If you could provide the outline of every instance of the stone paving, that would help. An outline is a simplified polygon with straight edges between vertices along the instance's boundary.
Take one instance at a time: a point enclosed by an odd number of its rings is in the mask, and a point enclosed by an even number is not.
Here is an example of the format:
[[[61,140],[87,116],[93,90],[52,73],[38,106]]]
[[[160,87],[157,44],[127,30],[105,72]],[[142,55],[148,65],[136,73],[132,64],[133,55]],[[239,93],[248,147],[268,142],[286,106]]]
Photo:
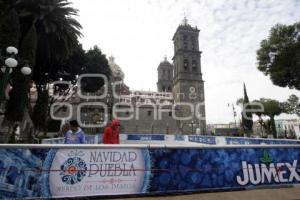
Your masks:
[[[189,194],[177,194],[169,196],[151,196],[139,197],[119,198],[116,199],[137,200],[300,200],[300,186],[297,187],[286,188],[266,189],[262,189],[248,190],[240,191],[218,192],[205,193]],[[113,199],[112,197],[108,199]]]

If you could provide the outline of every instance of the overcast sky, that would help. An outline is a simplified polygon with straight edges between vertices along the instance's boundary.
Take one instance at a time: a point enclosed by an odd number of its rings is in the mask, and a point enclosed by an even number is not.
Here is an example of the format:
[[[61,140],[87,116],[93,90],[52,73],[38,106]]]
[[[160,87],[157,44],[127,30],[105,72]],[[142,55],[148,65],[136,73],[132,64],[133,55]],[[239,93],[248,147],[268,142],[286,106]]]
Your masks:
[[[282,101],[287,99],[291,93],[300,96],[300,92],[286,88],[281,88],[273,85],[269,79],[256,69],[256,51],[259,47],[260,41],[266,38],[271,27],[278,23],[291,24],[300,21],[300,0],[179,0],[72,0],[75,8],[79,9],[79,15],[78,20],[83,27],[84,37],[80,39],[85,49],[88,49],[95,45],[99,46],[104,54],[108,56],[113,55],[117,64],[121,67],[125,74],[125,83],[133,90],[149,90],[156,91],[157,73],[157,67],[166,54],[170,62],[173,55],[173,48],[172,37],[177,27],[181,23],[185,13],[190,25],[200,28],[199,42],[202,53],[202,70],[205,83],[206,112],[208,123],[222,123],[233,121],[232,110],[226,104],[235,103],[237,99],[243,96],[243,82],[245,82],[250,100],[257,99],[261,97],[272,98]]]

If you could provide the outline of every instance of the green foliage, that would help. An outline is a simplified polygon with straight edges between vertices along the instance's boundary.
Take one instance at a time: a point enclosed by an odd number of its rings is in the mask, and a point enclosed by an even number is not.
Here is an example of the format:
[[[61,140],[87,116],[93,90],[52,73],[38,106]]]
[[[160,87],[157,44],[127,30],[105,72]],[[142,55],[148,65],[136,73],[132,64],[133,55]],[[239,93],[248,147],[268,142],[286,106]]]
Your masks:
[[[256,111],[255,114],[259,116],[261,125],[265,128],[267,132],[273,134],[273,137],[276,138],[277,136],[276,132],[275,121],[274,117],[283,113],[284,113],[284,109],[283,104],[277,101],[277,100],[261,98],[260,100],[256,100],[252,102],[259,103],[263,108],[263,110],[261,111]],[[267,116],[271,119],[270,120],[267,125],[261,118],[261,116]],[[258,107],[256,106],[252,106],[253,109],[258,109]]]
[[[36,49],[37,45],[37,36],[36,29],[34,25],[33,24],[23,39],[21,43],[20,50],[20,58],[31,65],[32,66],[34,66],[35,62]]]
[[[299,116],[300,118],[300,101],[298,96],[297,98],[297,96],[293,94],[294,95],[290,95],[290,96],[287,100],[287,101],[283,103],[284,107],[284,111],[289,114],[295,114]]]
[[[252,131],[253,123],[252,117],[252,113],[246,110],[250,110],[251,109],[251,105],[246,105],[249,104],[249,99],[247,93],[245,83],[244,85],[244,93],[243,104],[242,121],[242,127],[245,132],[250,136],[250,132]]]
[[[0,0],[0,8],[5,9],[0,11],[0,40],[0,48],[3,49],[3,46],[7,46],[8,39],[14,39],[20,38],[19,42],[14,42],[16,47],[21,46],[20,53],[25,60],[29,60],[30,64],[33,68],[32,79],[39,85],[44,85],[50,80],[45,78],[44,74],[48,73],[50,77],[56,77],[58,72],[57,66],[64,60],[69,58],[78,45],[78,39],[81,35],[80,31],[81,25],[73,17],[77,14],[77,10],[71,7],[71,3],[66,0],[17,0]],[[20,21],[20,29],[13,28],[18,25],[13,19]],[[10,13],[15,14],[12,18]],[[1,41],[6,42],[6,43],[2,45]],[[12,31],[8,31],[9,28],[14,30]],[[9,20],[12,22],[7,22]]]
[[[8,101],[6,106],[5,117],[8,121],[13,122],[21,122],[23,118],[24,112],[25,109],[28,104],[29,83],[28,77],[24,76],[21,72],[17,72],[12,81],[12,85],[13,89],[11,90],[9,95],[10,97],[9,101]]]
[[[106,57],[97,46],[94,46],[94,48],[87,51],[86,54],[86,62],[85,67],[82,72],[84,74],[90,73],[93,74],[101,74],[105,75],[109,80],[111,73],[111,71],[108,64],[108,59],[107,61]],[[94,77],[96,78],[86,78],[82,79],[82,85],[81,89],[85,92],[95,92],[101,88],[102,87],[104,83],[102,79],[98,77]]]
[[[3,12],[3,14],[0,19],[0,50],[4,50],[9,46],[11,46],[18,47],[20,35],[20,27],[19,18],[17,13],[15,9],[11,9],[7,12]]]
[[[74,51],[73,55],[66,60],[65,60],[60,64],[58,68],[59,72],[57,75],[57,77],[54,77],[54,80],[58,80],[59,78],[63,78],[63,80],[68,81],[72,81],[74,84],[76,81],[76,75],[77,75],[81,74],[83,69],[82,69],[86,64],[86,59],[85,50],[83,50],[82,45],[78,45],[78,46]]]
[[[261,48],[257,51],[258,69],[264,73],[265,75],[269,75],[271,80],[274,84],[279,86],[284,87],[294,88],[300,90],[300,23],[296,23],[292,25],[282,25],[278,24],[271,29],[269,37],[261,42]]]

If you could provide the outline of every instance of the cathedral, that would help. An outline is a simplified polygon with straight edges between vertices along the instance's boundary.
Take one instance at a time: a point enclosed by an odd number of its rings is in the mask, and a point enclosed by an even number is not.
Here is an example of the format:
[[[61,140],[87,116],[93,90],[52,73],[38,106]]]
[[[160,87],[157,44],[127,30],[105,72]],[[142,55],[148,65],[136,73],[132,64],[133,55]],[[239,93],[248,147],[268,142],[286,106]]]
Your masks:
[[[137,91],[124,90],[116,100],[115,98],[114,103],[118,102],[118,108],[122,109],[127,111],[118,113],[118,117],[122,125],[122,133],[141,133],[164,134],[205,134],[206,128],[204,94],[204,82],[202,78],[201,65],[201,53],[198,40],[199,34],[199,28],[189,25],[186,18],[178,27],[172,39],[174,46],[174,55],[172,59],[172,63],[168,61],[166,57],[158,66],[157,70],[158,74],[157,88],[157,92]],[[115,68],[119,68],[110,58],[110,64],[112,71],[116,71]],[[113,77],[118,75],[113,72]]]
[[[108,87],[108,95],[103,99],[98,100],[91,98],[81,99],[74,88],[74,94],[66,101],[70,102],[73,112],[71,119],[75,119],[81,122],[81,126],[85,129],[87,133],[97,133],[101,132],[100,123],[105,125],[105,121],[115,118],[121,120],[121,132],[125,134],[133,133],[154,134],[206,134],[206,128],[204,94],[204,82],[202,78],[201,65],[201,53],[198,40],[200,30],[196,27],[192,27],[185,18],[173,35],[174,55],[171,62],[165,57],[159,64],[157,68],[158,78],[157,83],[157,91],[142,91],[130,90],[123,82],[125,76],[121,68],[115,62],[113,57],[109,57],[109,64],[112,73]],[[92,105],[98,101],[108,106],[107,110],[93,107]],[[58,111],[53,114],[60,117],[66,116],[66,109]],[[82,104],[88,105],[83,109]],[[77,112],[79,107],[80,112]]]

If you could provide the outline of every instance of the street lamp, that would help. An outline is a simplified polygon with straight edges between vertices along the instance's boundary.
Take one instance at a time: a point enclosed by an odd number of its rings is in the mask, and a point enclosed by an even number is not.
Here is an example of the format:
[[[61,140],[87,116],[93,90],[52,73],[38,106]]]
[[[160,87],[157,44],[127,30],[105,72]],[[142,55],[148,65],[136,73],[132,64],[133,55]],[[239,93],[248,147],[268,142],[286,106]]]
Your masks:
[[[22,74],[26,75],[30,75],[32,71],[30,67],[29,67],[27,63],[25,66],[21,68],[21,70]]]
[[[192,120],[189,125],[191,126],[192,130],[192,134],[194,134],[194,127],[195,123],[194,120]]]
[[[4,98],[4,95],[7,84],[9,80],[10,73],[12,73],[14,67],[15,69],[18,65],[18,61],[16,60],[16,56],[18,53],[18,49],[12,46],[8,46],[6,50],[6,54],[9,56],[4,60],[3,67],[2,65],[1,70],[3,74],[3,78],[1,84],[0,98],[0,102],[2,102]],[[29,64],[25,64],[20,70],[22,74],[26,75],[30,75],[31,73],[31,68],[27,65]],[[3,62],[1,55],[0,56],[0,57],[2,61],[0,62]]]

